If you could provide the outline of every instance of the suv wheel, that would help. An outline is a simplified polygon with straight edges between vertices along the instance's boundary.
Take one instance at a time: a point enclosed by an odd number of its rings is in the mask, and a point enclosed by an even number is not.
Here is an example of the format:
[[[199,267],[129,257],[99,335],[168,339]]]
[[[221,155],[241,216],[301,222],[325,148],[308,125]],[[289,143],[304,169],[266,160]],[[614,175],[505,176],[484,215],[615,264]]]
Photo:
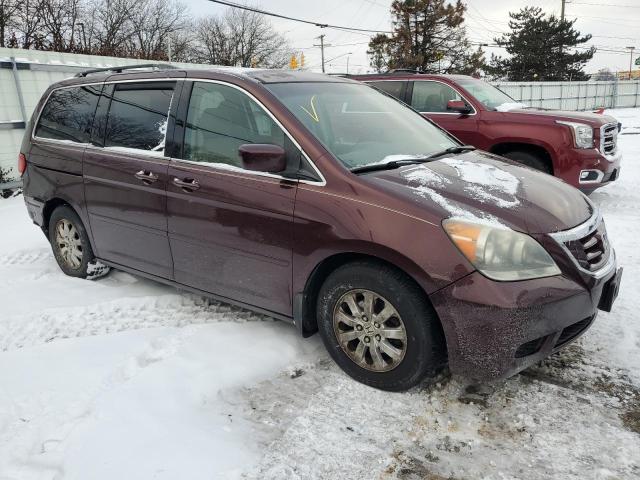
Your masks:
[[[403,273],[391,267],[371,262],[355,262],[340,267],[327,278],[319,293],[317,311],[319,329],[325,345],[333,359],[348,375],[365,384],[385,390],[400,391],[413,387],[427,376],[434,376],[446,359],[443,337],[438,319],[433,309],[418,286]]]
[[[514,151],[509,151],[501,155],[505,157],[532,168],[549,174],[553,174],[551,167],[544,159],[534,153],[529,152],[527,151],[518,150]]]
[[[109,267],[103,265],[97,261],[94,255],[83,223],[74,210],[67,206],[60,206],[53,211],[49,221],[49,238],[56,261],[66,275],[81,278],[97,278],[104,275],[109,271]]]

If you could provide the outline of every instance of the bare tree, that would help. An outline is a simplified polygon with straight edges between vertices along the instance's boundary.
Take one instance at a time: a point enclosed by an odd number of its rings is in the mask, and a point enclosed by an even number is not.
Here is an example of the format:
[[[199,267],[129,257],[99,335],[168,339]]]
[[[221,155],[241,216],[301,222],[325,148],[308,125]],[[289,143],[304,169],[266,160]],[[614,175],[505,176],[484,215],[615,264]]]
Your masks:
[[[194,37],[193,60],[199,62],[219,65],[240,66],[245,67],[256,66],[274,68],[280,68],[288,63],[291,51],[285,38],[276,32],[268,21],[261,15],[246,11],[231,10],[222,16],[213,16],[201,19],[196,23]]]
[[[144,0],[137,3],[137,9],[133,14],[131,20],[134,32],[129,42],[129,48],[130,52],[142,58],[155,59],[167,59],[167,42],[172,34],[183,29],[188,22],[185,5],[176,0]]]
[[[95,0],[91,5],[91,15],[86,15],[84,22],[87,34],[84,47],[94,53],[100,55],[115,56],[125,54],[127,44],[131,39],[134,33],[131,17],[138,11],[137,0]]]
[[[43,0],[23,0],[18,15],[18,23],[16,29],[19,36],[18,45],[22,48],[28,49],[33,47],[38,48],[42,48],[43,42],[42,38],[44,33],[41,31],[42,23],[42,8]]]
[[[0,0],[0,47],[5,47],[7,29],[16,26],[18,20],[17,16],[22,4],[22,0]]]
[[[233,43],[233,39],[229,30],[225,17],[212,16],[203,18],[196,22],[194,37],[195,46],[193,47],[192,60],[196,62],[220,65],[235,65],[235,51]]]
[[[264,16],[248,11],[228,10],[223,16],[213,16],[194,21],[189,18],[186,8],[179,0],[0,0],[0,41],[5,44],[8,35],[10,46],[67,52],[77,52],[113,56],[123,56],[166,61],[170,54],[172,60],[247,67],[254,66],[280,68],[288,63],[291,51],[285,38],[276,31]]]
[[[53,51],[68,52],[75,50],[75,34],[81,11],[81,0],[43,0],[41,4],[42,24],[46,48]]]

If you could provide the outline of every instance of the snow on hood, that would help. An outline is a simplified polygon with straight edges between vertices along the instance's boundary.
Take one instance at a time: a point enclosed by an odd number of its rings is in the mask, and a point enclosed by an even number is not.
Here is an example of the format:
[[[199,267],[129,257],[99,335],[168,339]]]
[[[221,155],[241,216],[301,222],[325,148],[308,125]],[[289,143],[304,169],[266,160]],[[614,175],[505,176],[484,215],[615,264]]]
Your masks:
[[[501,112],[508,112],[512,110],[527,108],[528,108],[528,105],[518,102],[513,102],[511,103],[504,103],[496,107],[496,111]]]
[[[407,182],[407,186],[412,189],[413,193],[423,198],[429,199],[440,206],[453,217],[464,219],[501,228],[507,228],[498,218],[487,213],[481,212],[475,213],[465,208],[457,202],[453,202],[437,191],[451,182],[449,178],[443,176],[422,164],[413,168],[403,171],[401,174]]]
[[[515,176],[507,171],[490,164],[469,161],[458,158],[446,158],[441,160],[441,163],[448,165],[455,169],[460,179],[465,182],[465,191],[478,200],[484,203],[490,203],[498,206],[502,208],[509,208],[517,206],[520,202],[516,195],[521,181]]]

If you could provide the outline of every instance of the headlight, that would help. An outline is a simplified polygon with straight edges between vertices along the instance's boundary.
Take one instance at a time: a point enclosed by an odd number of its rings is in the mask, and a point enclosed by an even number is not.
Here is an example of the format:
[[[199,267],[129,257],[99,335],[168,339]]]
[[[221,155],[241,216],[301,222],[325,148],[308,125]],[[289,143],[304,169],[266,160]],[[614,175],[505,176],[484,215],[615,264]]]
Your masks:
[[[505,227],[495,227],[459,219],[451,218],[443,221],[443,227],[453,242],[464,256],[483,274],[492,279],[502,281],[512,281],[545,277],[561,274],[557,265],[547,252],[538,242],[528,235],[514,231]]]
[[[582,148],[586,149],[590,148],[594,148],[593,132],[593,128],[590,126],[585,124],[565,121],[557,121],[557,123],[570,127],[573,131],[574,143],[577,148]]]

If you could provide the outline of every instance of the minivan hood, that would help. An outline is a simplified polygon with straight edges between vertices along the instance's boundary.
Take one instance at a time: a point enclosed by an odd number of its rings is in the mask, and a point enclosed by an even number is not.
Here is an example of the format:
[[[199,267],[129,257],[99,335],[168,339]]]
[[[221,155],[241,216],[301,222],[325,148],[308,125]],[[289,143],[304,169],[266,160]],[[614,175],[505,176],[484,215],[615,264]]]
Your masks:
[[[509,110],[505,113],[514,114],[532,115],[541,118],[548,118],[549,121],[561,120],[566,121],[573,121],[587,124],[596,127],[611,123],[617,123],[617,120],[612,117],[591,112],[565,111],[561,110],[547,109],[531,107],[525,108],[517,108]]]
[[[374,184],[374,188],[386,190],[426,208],[440,218],[458,217],[503,225],[516,230],[528,233],[549,233],[569,229],[590,219],[594,208],[585,195],[573,187],[547,174],[522,166],[511,161],[485,152],[474,151],[425,163],[405,166],[398,169],[377,172],[361,176]]]

